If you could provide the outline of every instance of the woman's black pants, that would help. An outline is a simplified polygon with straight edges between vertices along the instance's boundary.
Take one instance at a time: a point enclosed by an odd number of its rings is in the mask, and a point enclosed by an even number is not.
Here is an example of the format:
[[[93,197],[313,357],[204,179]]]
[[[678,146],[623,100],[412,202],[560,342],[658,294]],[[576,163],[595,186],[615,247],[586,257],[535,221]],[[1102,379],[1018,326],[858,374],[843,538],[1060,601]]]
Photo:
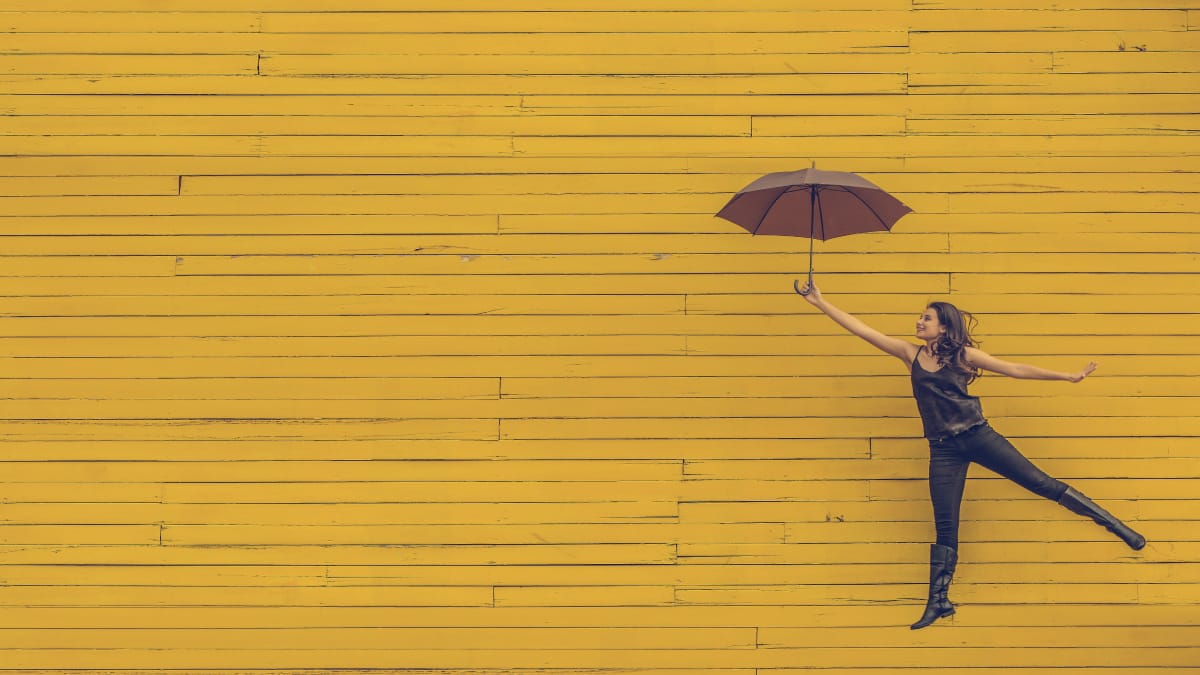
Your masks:
[[[930,440],[929,485],[936,523],[937,544],[957,549],[960,507],[969,464],[974,462],[1016,483],[1037,495],[1057,501],[1069,486],[1049,476],[1017,451],[1009,441],[990,427],[987,422],[946,439]]]

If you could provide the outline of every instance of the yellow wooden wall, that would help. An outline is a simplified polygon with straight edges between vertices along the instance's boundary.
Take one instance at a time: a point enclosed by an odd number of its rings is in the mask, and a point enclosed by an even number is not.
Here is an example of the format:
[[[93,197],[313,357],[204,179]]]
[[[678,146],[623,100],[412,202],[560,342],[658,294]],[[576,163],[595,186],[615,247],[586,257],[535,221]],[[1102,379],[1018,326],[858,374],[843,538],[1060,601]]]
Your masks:
[[[0,4],[0,379],[0,670],[212,672],[378,669],[412,672],[786,675],[813,668],[825,673],[1188,673],[1200,666],[1200,419],[1200,233],[1199,2],[1184,0],[7,0]],[[985,350],[1064,371],[1098,359],[1101,370],[1081,385],[986,378],[977,384],[992,422],[1039,464],[1136,524],[1153,543],[1136,555],[1092,523],[974,470],[964,507],[957,618],[916,633],[933,531],[924,478],[926,453],[902,366],[842,332],[790,292],[807,242],[751,236],[710,214],[759,174],[809,166],[861,172],[915,208],[894,231],[819,244],[818,276],[830,299],[893,335],[908,335],[925,301],[945,297],[979,314]]]

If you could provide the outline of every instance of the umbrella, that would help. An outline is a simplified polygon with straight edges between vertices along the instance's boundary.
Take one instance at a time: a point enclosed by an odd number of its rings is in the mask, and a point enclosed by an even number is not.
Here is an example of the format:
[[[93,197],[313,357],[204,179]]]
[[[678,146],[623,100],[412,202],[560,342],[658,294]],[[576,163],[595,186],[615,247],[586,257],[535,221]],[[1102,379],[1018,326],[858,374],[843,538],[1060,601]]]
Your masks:
[[[808,280],[811,284],[813,274],[813,239],[826,240],[855,233],[890,230],[894,223],[911,211],[909,207],[871,182],[853,173],[818,170],[814,168],[768,174],[756,180],[736,194],[716,215],[744,228],[753,234],[808,237],[810,241]],[[799,293],[798,279],[794,285]]]

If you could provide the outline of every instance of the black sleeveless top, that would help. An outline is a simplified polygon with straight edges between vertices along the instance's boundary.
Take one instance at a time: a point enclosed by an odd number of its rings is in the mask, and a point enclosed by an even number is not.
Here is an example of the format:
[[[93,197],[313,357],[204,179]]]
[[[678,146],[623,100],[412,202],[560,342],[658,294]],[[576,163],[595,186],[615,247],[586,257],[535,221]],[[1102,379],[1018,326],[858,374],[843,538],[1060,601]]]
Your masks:
[[[925,438],[933,440],[947,438],[985,422],[978,397],[970,396],[967,392],[968,374],[946,364],[937,371],[928,371],[919,364],[919,354],[913,361],[911,373],[912,388],[923,423]]]

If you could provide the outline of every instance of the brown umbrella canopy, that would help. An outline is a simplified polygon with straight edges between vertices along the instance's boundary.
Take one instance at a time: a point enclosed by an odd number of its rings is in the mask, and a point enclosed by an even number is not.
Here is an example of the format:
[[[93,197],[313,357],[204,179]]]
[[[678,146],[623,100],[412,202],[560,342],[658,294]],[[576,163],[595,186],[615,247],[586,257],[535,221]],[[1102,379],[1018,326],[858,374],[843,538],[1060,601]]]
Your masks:
[[[811,168],[798,171],[774,173],[761,177],[737,193],[717,215],[744,228],[753,234],[810,237],[810,282],[812,277],[812,239],[826,240],[855,233],[890,230],[895,221],[912,211],[909,207],[871,182],[854,173],[827,171]]]
[[[800,171],[774,173],[761,177],[737,193],[717,215],[742,227],[754,234],[811,237],[822,241],[855,233],[889,230],[898,219],[912,210],[878,186],[853,173],[805,169]]]

